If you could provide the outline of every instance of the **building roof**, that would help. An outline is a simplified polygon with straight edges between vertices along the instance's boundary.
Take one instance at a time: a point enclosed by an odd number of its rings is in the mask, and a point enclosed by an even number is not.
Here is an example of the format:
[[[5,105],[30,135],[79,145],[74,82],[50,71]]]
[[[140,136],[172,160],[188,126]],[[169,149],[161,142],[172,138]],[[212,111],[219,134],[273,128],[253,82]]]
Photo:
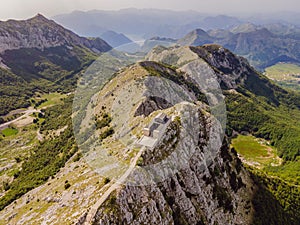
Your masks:
[[[164,121],[166,117],[167,117],[165,113],[161,113],[159,114],[154,118],[157,119],[161,119],[159,120]]]

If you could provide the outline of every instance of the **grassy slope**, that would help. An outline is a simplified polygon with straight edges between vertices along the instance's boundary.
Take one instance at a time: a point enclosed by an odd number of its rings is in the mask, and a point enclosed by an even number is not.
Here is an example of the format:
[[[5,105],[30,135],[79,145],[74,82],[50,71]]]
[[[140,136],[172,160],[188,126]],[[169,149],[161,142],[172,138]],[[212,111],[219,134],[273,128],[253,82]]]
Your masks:
[[[54,129],[58,129],[64,126],[68,125],[67,129],[58,137],[49,138],[46,142],[38,143],[33,145],[27,142],[29,148],[26,148],[26,152],[31,154],[19,158],[21,162],[16,168],[10,176],[14,177],[13,181],[8,183],[6,186],[7,192],[6,190],[5,195],[0,198],[0,208],[1,210],[15,200],[29,191],[46,182],[48,178],[56,174],[75,153],[78,149],[75,145],[70,118],[72,109],[72,96],[65,99],[63,103],[48,108],[45,112],[46,117],[42,125],[43,130]],[[5,150],[5,146],[9,146],[12,143],[4,139],[6,141],[7,145],[3,142],[4,146],[2,146],[3,156],[6,155]],[[24,135],[24,140],[27,140],[25,136],[30,133],[19,132]],[[34,128],[34,138],[36,135],[36,131]],[[11,157],[17,157],[13,153]],[[25,144],[19,143],[23,145]]]
[[[268,103],[268,99],[256,96],[248,92],[247,95],[226,93],[226,102],[228,113],[228,127],[229,131],[233,129],[240,132],[243,131],[247,131],[257,137],[270,141],[270,144],[278,149],[278,154],[286,161],[292,161],[296,159],[296,157],[300,155],[300,144],[299,140],[300,128],[300,113],[299,109],[292,105],[282,104],[277,107],[272,104]]]
[[[76,86],[78,75],[81,71],[92,63],[98,56],[86,48],[77,46],[74,46],[72,50],[62,46],[60,47],[50,48],[43,51],[36,49],[23,49],[7,51],[3,57],[5,58],[5,62],[11,69],[10,71],[0,68],[0,102],[2,107],[0,109],[0,115],[4,115],[15,109],[28,107],[30,104],[30,100],[35,94],[37,92],[45,93],[57,91],[63,93],[67,93],[73,91]]]
[[[7,128],[3,130],[1,131],[3,132],[1,132],[4,137],[7,137],[16,135],[18,132],[19,131],[15,128]]]
[[[266,73],[267,76],[271,78],[277,80],[284,80],[290,78],[294,78],[290,75],[299,75],[300,73],[300,66],[294,64],[284,63],[279,63],[277,64],[272,66],[265,69]]]
[[[267,76],[271,79],[275,80],[278,84],[285,88],[294,89],[292,90],[300,91],[300,66],[294,64],[284,63],[279,63],[277,64],[272,66],[265,69],[265,72]]]
[[[280,160],[277,158],[276,151],[273,147],[269,146],[267,142],[262,139],[258,139],[250,135],[248,136],[239,135],[237,138],[232,139],[232,145],[241,156],[250,162],[254,162],[258,163],[262,166],[264,167],[269,165],[280,164]]]

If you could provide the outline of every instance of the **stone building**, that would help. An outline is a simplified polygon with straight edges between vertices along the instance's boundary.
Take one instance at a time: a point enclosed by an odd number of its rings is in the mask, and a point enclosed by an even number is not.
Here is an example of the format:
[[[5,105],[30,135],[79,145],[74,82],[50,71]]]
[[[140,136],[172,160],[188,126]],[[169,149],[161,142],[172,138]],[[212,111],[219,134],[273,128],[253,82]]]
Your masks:
[[[171,120],[166,114],[162,113],[158,114],[149,125],[148,127],[143,128],[143,137],[136,143],[141,146],[146,146],[152,148],[154,148],[157,144],[161,138],[164,134],[167,128],[171,121]]]

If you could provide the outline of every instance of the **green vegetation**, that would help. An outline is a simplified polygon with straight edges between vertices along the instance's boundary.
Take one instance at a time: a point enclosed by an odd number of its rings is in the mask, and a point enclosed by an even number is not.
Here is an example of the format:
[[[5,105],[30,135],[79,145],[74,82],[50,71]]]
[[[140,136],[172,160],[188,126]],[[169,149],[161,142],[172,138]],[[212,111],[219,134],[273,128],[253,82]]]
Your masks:
[[[282,157],[286,161],[292,161],[296,159],[296,157],[300,155],[300,142],[299,138],[300,128],[300,114],[298,102],[296,101],[292,104],[283,103],[279,106],[273,105],[276,103],[271,103],[263,97],[255,96],[249,92],[247,92],[247,96],[240,94],[226,94],[226,100],[228,112],[228,128],[227,132],[230,134],[231,130],[233,129],[239,132],[246,131],[254,135],[255,137],[262,138],[270,142],[271,146],[273,146],[277,149],[279,157]],[[289,99],[285,99],[285,101],[289,101]]]
[[[50,177],[54,176],[77,151],[78,149],[75,143],[70,117],[72,97],[64,99],[64,103],[51,107],[45,110],[46,117],[41,129],[45,130],[49,129],[57,129],[67,124],[67,128],[58,137],[50,138],[46,141],[38,144],[31,149],[31,154],[25,158],[22,164],[21,169],[17,171],[17,175],[7,189],[5,195],[0,198],[0,210],[24,194],[36,187],[46,182]]]
[[[104,184],[106,184],[110,183],[111,179],[110,181],[110,178],[106,177],[104,179]]]
[[[255,214],[253,224],[261,225],[266,224],[296,224],[300,217],[300,187],[298,187],[300,175],[299,171],[300,167],[299,161],[287,162],[283,165],[279,166],[273,166],[269,163],[272,162],[272,157],[267,160],[263,158],[267,156],[269,146],[267,146],[263,143],[259,143],[253,136],[241,136],[241,135],[231,141],[236,151],[248,160],[252,160],[254,162],[259,162],[265,166],[261,169],[246,166],[247,170],[249,170],[254,181],[258,187],[253,198],[253,203],[255,210]]]
[[[297,224],[300,220],[300,187],[295,185],[291,185],[282,180],[275,177],[270,177],[259,170],[248,168],[251,174],[251,176],[258,188],[255,193],[253,200],[253,204],[255,209],[254,219],[253,224],[258,225],[270,224],[273,225],[278,224],[293,225]]]
[[[74,144],[74,138],[72,135],[72,130],[70,125],[70,128],[64,131],[62,135],[54,139],[51,139],[46,142],[42,143],[38,146],[33,149],[33,153],[31,155],[23,164],[18,177],[10,184],[10,188],[6,194],[0,199],[0,210],[24,194],[47,181],[50,177],[54,175],[64,166],[67,161],[77,150]]]
[[[112,136],[114,133],[114,129],[110,127],[111,128],[106,129],[100,134],[99,139],[102,141],[108,137]]]
[[[0,68],[0,115],[4,115],[15,109],[29,107],[31,103],[30,99],[34,98],[36,93],[54,93],[52,92],[67,93],[72,92],[76,86],[79,73],[92,63],[96,59],[97,55],[93,53],[89,50],[83,47],[73,47],[72,51],[66,47],[61,46],[45,49],[44,51],[36,49],[22,49],[7,51],[4,56],[6,63],[12,70],[7,70]],[[42,96],[49,101],[47,101],[42,103],[40,107],[48,106],[57,102],[55,99],[55,93],[54,96]]]
[[[29,100],[32,95],[32,93],[35,89],[34,85],[28,83],[23,79],[17,76],[10,71],[0,68],[0,106],[1,104],[0,111],[0,115],[4,115],[8,113],[14,109],[21,108],[26,108],[30,106],[30,102]]]
[[[237,138],[232,140],[232,143],[235,148],[237,151],[239,153],[245,157],[249,159],[256,159],[261,156],[264,157],[268,155],[267,152],[266,146],[264,146],[257,141],[255,139],[253,136],[247,136],[239,135]]]
[[[65,191],[66,190],[70,188],[71,186],[71,185],[67,179],[65,182],[64,189],[65,187]]]
[[[14,128],[7,128],[1,131],[1,132],[4,137],[7,137],[16,135],[18,133],[18,129]]]
[[[65,127],[69,122],[70,124],[70,119],[72,112],[73,95],[70,95],[70,96],[64,99],[63,103],[55,105],[51,107],[44,110],[43,109],[44,115],[44,116],[47,119],[43,122],[42,122],[40,130],[43,131],[52,130],[56,130]]]
[[[300,185],[300,157],[296,157],[298,158],[294,161],[292,161],[284,162],[282,165],[278,166],[269,166],[264,169],[264,171],[268,174],[273,177],[275,176],[293,185]]]
[[[109,126],[112,120],[111,116],[106,113],[102,116],[102,118],[101,119],[97,119],[96,121],[96,125],[97,129],[101,129],[105,127]]]
[[[100,130],[101,131],[99,137],[100,141],[102,141],[107,138],[111,136],[115,133],[114,129],[110,126],[112,120],[111,116],[107,113],[102,113],[100,117],[101,118],[96,119],[95,117],[96,123],[96,128]]]
[[[300,75],[300,66],[294,64],[286,63],[279,63],[277,64],[272,66],[265,69],[266,74],[268,77],[279,81],[280,80],[284,80],[288,79],[292,75]]]
[[[39,108],[42,108],[51,106],[56,105],[62,103],[62,101],[65,97],[66,99],[66,94],[63,94],[56,92],[53,93],[45,94],[40,97],[39,99],[45,100],[47,101],[45,101],[41,104],[37,107]]]
[[[232,145],[239,154],[248,161],[256,163],[258,161],[259,165],[266,166],[270,165],[271,163],[276,164],[280,164],[278,157],[277,159],[276,151],[273,147],[269,146],[264,140],[260,139],[258,139],[250,135],[246,136],[240,135],[236,138],[232,139]]]
[[[300,66],[294,64],[284,63],[279,63],[277,64],[272,66],[265,69],[266,75],[271,79],[275,80],[276,83],[285,88],[291,89],[293,90],[300,91]]]
[[[276,177],[284,180],[292,185],[300,185],[300,157],[298,157],[293,161],[286,161],[281,164],[279,158],[277,157],[275,149],[273,147],[269,146],[262,140],[249,135],[250,136],[246,136],[240,135],[236,138],[232,139],[232,145],[237,152],[250,164],[255,165],[256,168],[259,168],[267,174],[272,177]]]

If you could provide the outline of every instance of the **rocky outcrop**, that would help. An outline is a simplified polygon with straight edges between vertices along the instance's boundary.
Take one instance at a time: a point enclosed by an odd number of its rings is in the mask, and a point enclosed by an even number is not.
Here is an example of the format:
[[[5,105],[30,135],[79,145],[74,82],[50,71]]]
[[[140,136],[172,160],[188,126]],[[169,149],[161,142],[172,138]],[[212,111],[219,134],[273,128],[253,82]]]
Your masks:
[[[151,114],[153,112],[160,109],[164,109],[168,108],[172,106],[169,102],[162,98],[153,96],[149,96],[140,104],[136,111],[134,116],[139,116],[143,115],[147,116]]]
[[[152,53],[151,57],[158,57],[162,63],[148,61],[137,63],[142,68],[147,71],[150,75],[134,79],[142,86],[145,99],[138,105],[134,117],[146,117],[158,110],[165,110],[172,113],[173,121],[160,141],[154,149],[145,149],[137,166],[128,179],[130,182],[113,192],[110,196],[100,207],[94,218],[94,224],[241,224],[250,224],[254,210],[251,202],[253,193],[252,186],[254,185],[248,173],[243,167],[234,150],[230,149],[226,138],[222,141],[222,128],[220,123],[210,114],[206,104],[197,100],[196,96],[199,90],[194,81],[211,84],[210,88],[216,88],[214,83],[208,83],[212,80],[200,75],[209,75],[224,74],[216,68],[211,68],[205,59],[199,59],[198,53],[184,47],[181,53],[182,59],[178,56],[173,58],[181,62],[181,67],[177,68],[168,67],[163,60],[168,58],[168,54],[174,54],[178,49],[165,50],[161,53]],[[193,66],[200,74],[193,74],[188,66]],[[198,57],[197,63],[191,62],[193,57]],[[127,72],[119,75],[125,77],[131,73]],[[116,76],[116,81],[122,78]],[[127,104],[130,104],[130,99],[127,99]]]
[[[133,186],[127,185],[115,192],[110,197],[99,209],[95,219],[95,224],[190,224],[250,224],[253,211],[251,203],[253,184],[248,174],[243,167],[234,150],[230,150],[225,139],[221,148],[214,157],[210,154],[210,150],[206,147],[209,140],[208,135],[212,121],[202,113],[195,114],[194,110],[198,111],[196,106],[183,106],[184,111],[189,120],[185,122],[181,122],[180,135],[176,130],[176,126],[171,127],[164,137],[163,141],[151,152],[147,151],[142,155],[144,166],[151,165],[157,162],[158,156],[162,161],[166,157],[174,157],[172,162],[181,159],[183,166],[173,173],[172,172],[161,181],[151,185],[143,186]],[[137,170],[132,174],[131,179],[140,180],[144,179]],[[153,177],[161,176],[162,170],[158,168],[152,171]],[[189,154],[193,155],[189,158],[185,156]],[[191,127],[188,131],[184,128]],[[199,119],[203,122],[199,124]],[[187,164],[183,163],[186,159]]]

